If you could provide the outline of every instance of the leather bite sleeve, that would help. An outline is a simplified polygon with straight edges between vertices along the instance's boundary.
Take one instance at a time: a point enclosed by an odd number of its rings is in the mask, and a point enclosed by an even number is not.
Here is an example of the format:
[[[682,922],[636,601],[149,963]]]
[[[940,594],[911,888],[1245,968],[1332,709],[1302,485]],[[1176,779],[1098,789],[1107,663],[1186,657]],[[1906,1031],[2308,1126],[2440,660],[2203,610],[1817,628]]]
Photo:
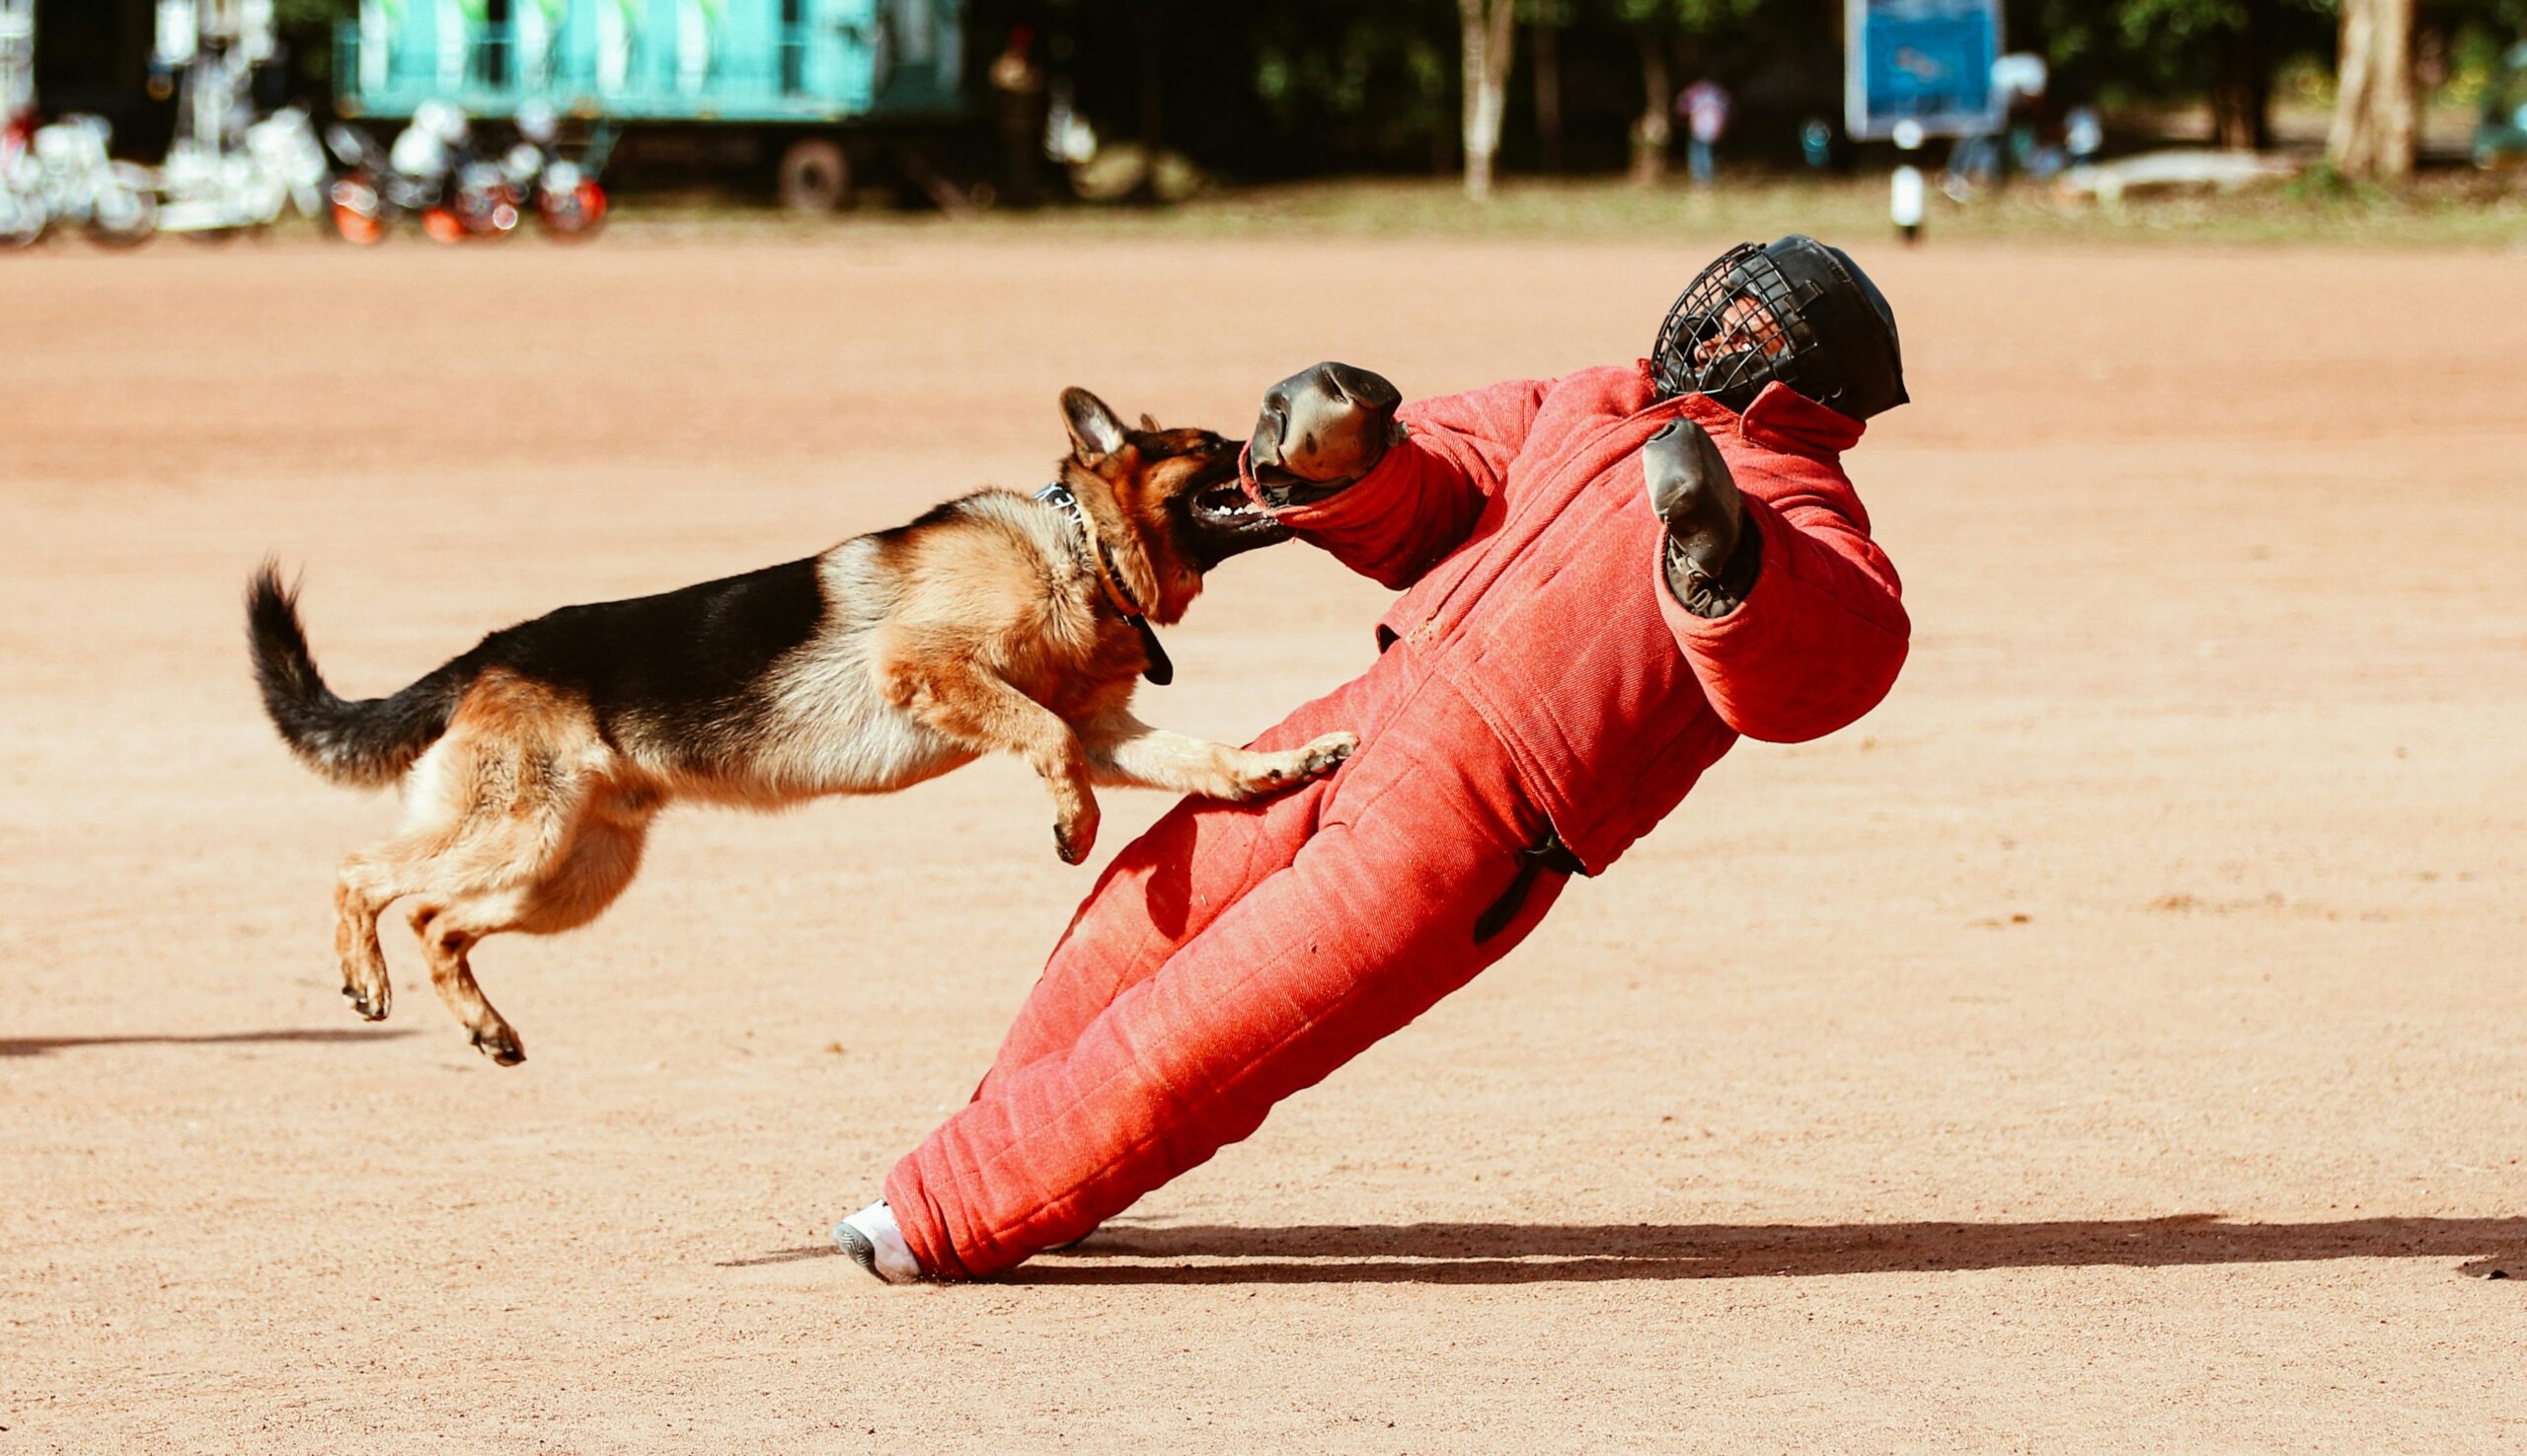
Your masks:
[[[1358,482],[1321,500],[1273,507],[1275,516],[1354,570],[1394,589],[1408,587],[1467,538],[1491,501],[1506,490],[1512,463],[1524,443],[1550,381],[1510,381],[1473,392],[1414,403],[1400,412],[1408,436],[1388,448],[1377,466]],[[1250,473],[1248,490],[1257,492]]]

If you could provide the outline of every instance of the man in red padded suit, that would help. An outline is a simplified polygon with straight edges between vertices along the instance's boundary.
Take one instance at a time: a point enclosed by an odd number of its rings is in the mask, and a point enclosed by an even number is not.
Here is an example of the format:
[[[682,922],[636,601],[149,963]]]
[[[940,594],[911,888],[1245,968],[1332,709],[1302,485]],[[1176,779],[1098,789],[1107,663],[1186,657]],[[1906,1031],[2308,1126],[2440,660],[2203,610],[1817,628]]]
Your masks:
[[[973,1099],[894,1168],[881,1200],[843,1220],[835,1237],[861,1265],[890,1282],[985,1277],[1072,1240],[1257,1129],[1270,1109],[1406,1025],[1520,943],[1574,873],[1597,874],[1667,814],[1740,735],[1790,743],[1836,731],[1882,700],[1905,657],[1909,628],[1895,575],[1839,462],[1872,416],[1906,401],[1895,323],[1882,295],[1842,252],[1799,236],[1730,251],[1693,281],[1664,320],[1649,360],[1405,405],[1383,377],[1324,363],[1273,388],[1248,449],[1248,490],[1300,535],[1403,594],[1377,631],[1382,655],[1371,669],[1261,736],[1266,749],[1348,728],[1361,744],[1335,775],[1262,802],[1184,802],[1115,859],[1076,916]]]

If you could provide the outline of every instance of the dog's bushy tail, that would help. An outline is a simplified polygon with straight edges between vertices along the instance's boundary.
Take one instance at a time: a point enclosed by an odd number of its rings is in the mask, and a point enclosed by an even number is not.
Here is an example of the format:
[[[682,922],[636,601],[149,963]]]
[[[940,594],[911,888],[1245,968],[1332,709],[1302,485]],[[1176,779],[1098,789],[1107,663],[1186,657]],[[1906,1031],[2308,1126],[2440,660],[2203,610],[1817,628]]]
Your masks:
[[[249,645],[264,705],[275,728],[301,761],[334,782],[361,788],[390,785],[443,734],[471,674],[461,659],[448,663],[390,697],[358,701],[341,699],[325,683],[310,651],[297,609],[297,587],[281,581],[276,564],[268,560],[250,580],[247,595]]]

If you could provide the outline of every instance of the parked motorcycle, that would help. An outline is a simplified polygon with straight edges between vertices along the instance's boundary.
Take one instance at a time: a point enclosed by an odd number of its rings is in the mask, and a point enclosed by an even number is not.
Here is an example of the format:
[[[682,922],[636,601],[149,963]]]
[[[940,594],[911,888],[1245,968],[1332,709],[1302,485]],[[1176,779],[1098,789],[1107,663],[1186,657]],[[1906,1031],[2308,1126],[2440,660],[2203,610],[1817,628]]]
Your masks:
[[[545,231],[558,238],[587,238],[602,226],[610,202],[596,176],[602,165],[604,148],[601,144],[574,162],[563,156],[558,147],[560,116],[548,104],[530,103],[516,115],[519,141],[504,154],[501,167],[514,194],[532,206]]]
[[[164,198],[158,222],[161,230],[216,238],[247,228],[270,225],[292,208],[312,219],[326,215],[327,162],[306,111],[292,106],[244,128],[244,147],[220,151],[181,136],[171,147],[159,180]]]
[[[517,194],[500,162],[494,160],[469,158],[458,165],[441,209],[423,214],[424,230],[435,240],[445,243],[503,237],[513,232],[523,217]]]
[[[440,218],[429,232],[455,232],[453,221],[445,216],[442,202],[457,161],[453,143],[464,136],[464,120],[453,109],[434,103],[424,106],[388,149],[382,148],[362,130],[340,122],[328,130],[326,142],[344,170],[329,190],[332,219],[340,236],[358,246],[370,246],[383,241],[396,223],[406,218]]]
[[[390,151],[390,160],[398,172],[416,180],[436,178],[439,195],[436,204],[420,211],[424,233],[444,244],[507,236],[522,220],[517,195],[498,160],[483,156],[476,148],[471,123],[462,111],[447,102],[428,102],[421,106]]]
[[[370,247],[385,240],[395,221],[436,203],[437,186],[407,178],[395,170],[388,155],[363,131],[345,123],[337,123],[327,129],[325,141],[341,171],[327,189],[329,214],[339,235],[351,244]]]
[[[127,247],[146,241],[155,231],[158,210],[154,180],[147,169],[111,159],[111,127],[101,116],[73,115],[36,129],[22,145],[0,144],[0,241],[23,246],[38,240],[53,225],[79,225],[101,246]]]
[[[49,212],[42,190],[40,168],[32,151],[33,128],[23,117],[0,118],[0,247],[27,247],[40,238],[49,223]]]
[[[426,102],[389,149],[382,150],[358,128],[340,124],[328,130],[327,143],[345,169],[330,191],[332,218],[340,235],[362,247],[383,241],[398,220],[415,216],[431,239],[446,243],[505,235],[515,229],[521,217],[517,193],[501,163],[473,154],[470,123],[453,105]]]

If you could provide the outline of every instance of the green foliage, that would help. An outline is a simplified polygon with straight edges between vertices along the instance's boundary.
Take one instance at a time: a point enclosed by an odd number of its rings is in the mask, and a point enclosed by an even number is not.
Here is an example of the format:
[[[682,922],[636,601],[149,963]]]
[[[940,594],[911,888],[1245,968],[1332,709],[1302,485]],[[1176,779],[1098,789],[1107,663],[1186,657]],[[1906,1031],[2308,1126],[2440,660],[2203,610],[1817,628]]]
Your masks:
[[[1625,25],[1638,28],[1662,28],[1687,35],[1705,35],[1757,15],[1762,0],[1607,0],[1611,15]]]
[[[284,31],[307,32],[329,31],[337,23],[357,18],[357,0],[275,0],[274,13],[277,26]]]
[[[2137,48],[2173,41],[2182,42],[2222,32],[2243,29],[2248,23],[2248,7],[2243,0],[2121,0],[2114,8],[2114,20],[2124,44]]]
[[[359,0],[274,0],[274,24],[283,46],[290,95],[303,99],[320,100],[330,94],[334,32],[340,24],[357,19]]]
[[[2388,194],[2374,183],[2356,181],[2344,175],[2330,157],[2317,160],[2283,186],[2283,193],[2296,201],[2314,204],[2336,204],[2358,201],[2384,200]]]
[[[2422,10],[2422,25],[2441,24],[2447,38],[2443,98],[2476,109],[2492,103],[2508,74],[2506,63],[2509,52],[2527,39],[2527,0],[2458,0],[2454,3],[2433,4],[2425,0]]]
[[[1255,94],[1277,127],[1387,153],[1425,147],[1431,130],[1452,124],[1457,58],[1452,10],[1442,5],[1373,4],[1261,7],[1249,30]]]
[[[2333,0],[2005,0],[2010,44],[2041,53],[2074,91],[2119,100],[2152,100],[2199,96],[2208,85],[2224,45],[2249,28],[2251,8],[2262,12],[2268,62],[2277,68],[2299,57],[2318,57],[2331,67],[2336,23]]]

